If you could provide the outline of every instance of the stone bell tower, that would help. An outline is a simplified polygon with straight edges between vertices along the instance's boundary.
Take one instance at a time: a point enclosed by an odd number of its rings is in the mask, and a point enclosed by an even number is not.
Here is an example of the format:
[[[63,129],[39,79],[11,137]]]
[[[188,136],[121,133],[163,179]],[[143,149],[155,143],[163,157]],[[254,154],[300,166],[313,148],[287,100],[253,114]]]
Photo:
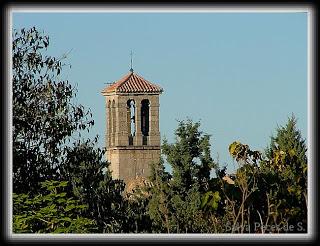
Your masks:
[[[159,120],[159,95],[163,92],[162,88],[146,80],[137,74],[131,69],[129,73],[119,80],[106,87],[101,94],[105,96],[106,108],[106,136],[105,134],[107,152],[106,157],[111,164],[112,176],[115,179],[122,179],[127,182],[138,177],[148,177],[150,174],[150,164],[153,162],[159,162],[160,158],[160,143]]]

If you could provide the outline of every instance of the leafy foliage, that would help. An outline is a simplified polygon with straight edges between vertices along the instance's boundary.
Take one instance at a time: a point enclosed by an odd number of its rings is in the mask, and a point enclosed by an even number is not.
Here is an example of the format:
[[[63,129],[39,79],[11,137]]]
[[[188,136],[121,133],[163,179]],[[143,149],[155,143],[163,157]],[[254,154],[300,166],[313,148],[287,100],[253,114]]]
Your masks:
[[[152,163],[151,170],[151,174],[150,179],[153,184],[150,190],[151,196],[152,196],[149,202],[148,207],[148,212],[153,223],[153,231],[163,231],[169,233],[172,229],[174,222],[171,206],[169,202],[171,198],[171,194],[170,185],[169,181],[171,180],[171,176],[167,171],[166,173],[163,160],[162,157],[159,163]]]
[[[112,180],[110,171],[108,168],[110,164],[105,161],[101,161],[104,157],[105,151],[100,149],[95,149],[95,142],[86,141],[86,143],[82,143],[79,141],[70,146],[65,148],[66,156],[65,161],[61,172],[62,176],[71,182],[72,186],[72,190],[74,194],[82,203],[87,204],[87,208],[82,214],[88,217],[94,218],[100,231],[107,232],[120,232],[125,215],[126,204],[122,195],[125,186],[122,180]]]
[[[210,171],[216,166],[210,155],[210,144],[209,142],[210,136],[205,134],[205,135],[199,130],[200,124],[199,122],[193,123],[190,119],[185,122],[181,120],[175,133],[176,135],[176,144],[169,144],[165,139],[162,146],[162,150],[167,159],[168,163],[172,166],[173,180],[172,185],[183,192],[188,191],[194,184],[198,185],[201,190],[205,191],[208,189],[208,185],[210,178]]]
[[[307,158],[306,154],[307,150],[305,139],[303,139],[299,130],[297,130],[297,119],[293,114],[288,120],[287,124],[285,126],[281,126],[277,128],[277,132],[276,136],[272,136],[270,146],[266,150],[266,155],[270,160],[274,156],[274,152],[279,149],[285,152],[290,152],[294,151],[297,157],[297,161],[302,165],[307,163]]]
[[[258,151],[251,151],[248,145],[241,144],[240,142],[236,141],[229,145],[229,152],[232,157],[237,161],[244,164],[250,164],[248,163],[255,164],[256,164],[257,161],[261,159],[261,153]]]
[[[81,216],[81,212],[88,207],[68,195],[66,188],[68,182],[64,181],[61,182],[57,181],[46,181],[42,183],[42,188],[44,192],[34,196],[30,196],[29,194],[13,194],[13,231],[16,233],[88,233],[96,231],[95,221],[91,219]]]
[[[206,221],[201,210],[201,203],[202,195],[209,190],[210,176],[210,172],[215,165],[210,155],[210,150],[209,135],[204,135],[199,130],[200,123],[194,123],[190,120],[185,122],[181,121],[176,132],[176,144],[169,144],[165,139],[162,146],[162,150],[168,162],[172,167],[172,177],[164,171],[163,161],[158,165],[153,166],[153,173],[150,180],[154,183],[149,209],[150,216],[154,219],[154,223],[157,227],[166,232],[204,232]]]
[[[232,143],[229,147],[229,152],[239,163],[239,167],[236,172],[235,186],[241,190],[236,193],[242,194],[242,203],[236,203],[240,200],[232,195],[225,206],[231,206],[230,212],[234,227],[239,218],[234,211],[240,211],[245,221],[240,222],[242,233],[245,224],[249,225],[249,232],[306,232],[307,224],[307,162],[305,141],[301,138],[301,134],[296,128],[296,120],[293,115],[288,121],[285,127],[278,128],[276,136],[271,138],[271,143],[266,152],[266,157],[262,157],[260,152],[250,150],[248,145],[244,145],[239,142]],[[261,224],[257,231],[254,225],[256,223]],[[288,225],[292,225],[294,228],[288,231]],[[228,198],[228,190],[225,193]],[[268,230],[265,228],[274,228]]]
[[[105,151],[94,147],[98,139],[84,141],[81,137],[81,131],[88,130],[95,123],[89,110],[85,110],[83,106],[75,103],[76,89],[72,87],[70,83],[60,78],[62,68],[67,65],[61,62],[67,57],[57,58],[45,55],[50,39],[34,27],[28,30],[14,31],[13,36],[13,176],[13,188],[15,193],[41,196],[41,183],[50,180],[67,181],[71,184],[67,187],[72,196],[79,200],[85,207],[78,211],[81,216],[94,219],[99,232],[106,231],[116,232],[121,230],[125,215],[125,207],[122,195],[124,185],[122,181],[112,180],[110,171],[108,171],[108,163],[103,160]],[[78,221],[81,226],[82,221]]]
[[[218,191],[212,192],[214,191],[209,191],[203,196],[201,205],[201,209],[214,211],[218,209],[218,204],[221,199],[220,195]]]
[[[302,227],[306,230],[307,226],[307,205],[308,201],[307,194],[307,158],[306,154],[307,150],[304,139],[302,139],[300,131],[296,127],[297,120],[293,114],[288,120],[286,126],[278,127],[276,136],[271,138],[270,146],[266,150],[267,159],[262,162],[262,168],[265,176],[264,179],[269,189],[268,198],[273,208],[272,213],[272,220],[274,224],[284,225],[289,223],[294,224],[301,223]]]
[[[126,218],[125,217],[125,222],[123,226],[123,232],[138,233],[151,233],[152,231],[152,221],[149,215],[148,210],[149,198],[144,195],[138,195],[140,193],[138,190],[137,195],[134,199],[127,200],[127,204],[125,212]]]
[[[14,30],[13,35],[12,48],[13,80],[12,78],[13,92],[13,178],[14,191],[36,193],[40,186],[41,181],[59,178],[59,171],[63,158],[63,152],[66,142],[70,141],[70,137],[80,130],[83,130],[93,125],[94,121],[88,118],[90,111],[85,111],[83,106],[74,104],[72,99],[76,92],[69,82],[62,80],[59,76],[62,69],[66,64],[62,63],[65,57],[57,58],[42,54],[46,51],[49,44],[49,37],[40,32],[34,28],[27,30],[23,29],[20,31]]]

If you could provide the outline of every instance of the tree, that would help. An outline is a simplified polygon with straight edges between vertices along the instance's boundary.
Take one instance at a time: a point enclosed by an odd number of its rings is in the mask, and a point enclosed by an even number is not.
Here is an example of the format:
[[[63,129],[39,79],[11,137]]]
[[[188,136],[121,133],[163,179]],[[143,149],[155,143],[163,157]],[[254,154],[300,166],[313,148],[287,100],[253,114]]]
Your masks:
[[[236,170],[235,179],[231,186],[227,184],[222,186],[223,193],[226,200],[225,207],[228,223],[231,223],[231,233],[239,232],[242,233],[247,232],[251,232],[255,220],[253,215],[255,212],[255,197],[259,196],[258,191],[259,169],[258,163],[261,159],[261,153],[258,151],[252,151],[248,145],[236,141],[229,145],[229,153],[238,163],[238,169]]]
[[[200,124],[199,122],[193,123],[190,119],[185,122],[181,120],[175,133],[176,135],[176,144],[169,144],[165,138],[162,147],[163,154],[165,155],[168,162],[172,167],[173,179],[173,186],[184,192],[190,189],[196,183],[202,191],[207,191],[210,178],[210,171],[216,166],[210,155],[210,136],[199,131]]]
[[[121,230],[125,215],[122,209],[126,209],[122,194],[124,183],[118,180],[112,180],[108,167],[109,163],[103,161],[105,150],[95,147],[98,138],[85,140],[81,138],[81,131],[88,130],[94,123],[91,112],[73,101],[76,95],[76,88],[72,87],[70,83],[59,78],[62,70],[67,64],[61,63],[66,57],[57,58],[45,55],[49,42],[49,38],[34,28],[28,30],[14,31],[13,36],[13,175],[13,186],[14,192],[23,194],[38,195],[41,190],[41,182],[49,180],[68,181],[70,192],[86,206],[80,211],[80,215],[94,219],[99,232],[116,232]]]
[[[128,233],[152,233],[152,221],[149,215],[148,210],[149,198],[145,193],[148,189],[148,187],[142,187],[138,189],[140,190],[135,190],[131,196],[126,200],[127,204],[126,209],[124,213],[126,217],[123,226],[123,232]]]
[[[20,192],[24,193],[31,192],[36,193],[40,186],[40,182],[50,179],[59,179],[59,171],[64,157],[63,155],[65,146],[80,130],[84,130],[93,125],[94,121],[89,118],[90,110],[85,110],[83,106],[75,104],[72,99],[76,94],[76,89],[72,87],[69,82],[61,79],[59,75],[66,64],[61,62],[67,57],[65,55],[60,58],[51,57],[44,53],[49,45],[49,37],[40,32],[34,27],[28,30],[13,31],[12,51],[13,77],[12,81],[13,91],[13,188],[15,192]]]
[[[209,135],[206,135],[199,131],[200,123],[194,123],[190,120],[185,121],[181,121],[176,131],[176,142],[170,145],[165,139],[163,143],[162,149],[167,161],[172,167],[172,178],[164,171],[163,162],[158,166],[154,166],[151,180],[154,184],[149,209],[150,216],[154,219],[154,223],[165,232],[185,233],[192,232],[205,232],[207,229],[207,223],[201,208],[201,203],[202,195],[209,190],[210,176],[210,171],[216,166],[210,155],[210,150]],[[157,211],[157,202],[161,206]],[[161,223],[164,223],[162,227]]]
[[[73,193],[82,203],[87,205],[87,209],[82,212],[83,215],[92,218],[97,222],[97,226],[100,232],[121,232],[125,217],[125,210],[127,205],[122,194],[124,190],[125,184],[120,180],[112,180],[111,172],[109,169],[109,163],[106,161],[102,161],[105,155],[105,151],[95,147],[96,137],[95,141],[88,140],[85,142],[78,141],[65,148],[66,157],[62,167],[61,168],[61,176],[65,179],[70,181]]]
[[[305,231],[307,228],[307,206],[308,202],[307,193],[307,155],[306,157],[307,148],[305,142],[296,126],[297,120],[294,115],[292,115],[285,126],[279,127],[278,126],[276,136],[271,136],[271,142],[269,146],[266,150],[266,159],[262,164],[263,171],[265,175],[264,179],[267,187],[269,188],[268,195],[269,201],[273,208],[270,212],[271,222],[281,227],[281,230],[285,230],[288,224],[296,225],[300,222],[299,227],[295,226],[295,232],[301,232],[300,227],[303,227]]]
[[[301,132],[297,128],[297,120],[293,113],[292,116],[288,118],[286,125],[278,127],[276,132],[276,136],[271,136],[271,140],[270,144],[266,149],[266,157],[270,159],[274,156],[276,151],[280,149],[285,152],[289,152],[293,150],[297,157],[297,161],[300,165],[304,165],[305,168],[307,163],[307,158],[306,154],[307,152],[306,141],[302,137]]]
[[[285,127],[278,127],[276,136],[271,138],[270,146],[265,150],[266,156],[262,156],[261,152],[250,150],[249,146],[236,142],[232,143],[229,147],[230,155],[238,161],[239,167],[236,171],[234,184],[230,190],[230,185],[222,186],[223,194],[227,201],[225,205],[228,224],[232,223],[232,232],[259,232],[264,233],[279,232],[305,232],[307,225],[307,162],[305,141],[301,138],[301,134],[296,127],[296,120],[293,115],[288,121]],[[294,227],[288,231],[289,225]]]
[[[150,188],[151,198],[148,205],[148,210],[153,223],[153,228],[156,232],[160,231],[163,232],[170,233],[174,224],[173,218],[172,209],[169,202],[171,197],[170,192],[170,183],[171,176],[167,171],[166,173],[163,160],[162,157],[159,163],[152,163],[151,168],[151,174],[150,179],[154,185]]]
[[[31,196],[28,194],[13,194],[13,231],[16,233],[85,233],[96,232],[95,221],[86,217],[82,217],[81,213],[86,207],[86,205],[80,203],[79,200],[75,200],[67,191],[66,187],[69,182],[61,181],[63,182],[55,181],[46,181],[41,183],[43,191],[37,195]]]

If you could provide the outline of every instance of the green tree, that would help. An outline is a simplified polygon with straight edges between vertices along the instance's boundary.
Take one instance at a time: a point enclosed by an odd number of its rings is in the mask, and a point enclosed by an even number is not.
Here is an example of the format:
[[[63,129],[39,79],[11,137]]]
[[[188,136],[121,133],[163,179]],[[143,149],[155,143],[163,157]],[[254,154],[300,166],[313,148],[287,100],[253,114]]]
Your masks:
[[[297,162],[302,166],[306,167],[307,162],[307,158],[306,153],[307,153],[306,140],[302,138],[301,132],[297,128],[297,120],[293,113],[292,116],[288,118],[288,120],[285,126],[278,126],[276,132],[276,136],[272,136],[270,144],[266,149],[266,154],[267,158],[272,159],[275,153],[279,149],[286,152],[294,151],[297,158]]]
[[[127,201],[127,204],[125,212],[126,218],[125,217],[125,222],[123,226],[123,232],[128,233],[152,233],[152,220],[149,215],[148,208],[149,200],[150,202],[149,197],[145,195],[145,191],[149,190],[147,189],[149,188],[145,187],[140,190],[134,192]]]
[[[169,144],[165,138],[162,147],[163,154],[166,156],[167,161],[172,167],[172,173],[173,179],[172,183],[174,189],[176,187],[182,192],[187,192],[194,184],[198,185],[201,191],[207,191],[208,189],[210,177],[210,172],[216,165],[211,157],[210,150],[210,135],[204,134],[199,130],[200,124],[199,122],[193,123],[190,119],[186,121],[180,121],[177,129],[175,133],[176,137],[176,144]]]
[[[107,161],[103,161],[105,150],[95,147],[98,139],[84,141],[81,137],[82,131],[89,130],[94,123],[90,110],[86,110],[82,105],[78,105],[74,100],[77,91],[68,81],[62,80],[61,75],[62,69],[68,65],[63,62],[67,55],[57,58],[45,54],[49,45],[49,37],[40,32],[35,28],[13,32],[13,153],[13,192],[34,195],[39,194],[41,183],[47,180],[58,180],[69,181],[70,192],[86,206],[81,212],[81,216],[92,218],[96,221],[99,232],[117,232],[121,230],[125,215],[124,211],[126,207],[122,195],[124,184],[118,180],[112,180]]]
[[[80,201],[73,198],[67,191],[66,187],[69,183],[65,181],[51,181],[42,182],[41,184],[43,191],[36,195],[32,196],[23,193],[19,194],[13,193],[13,232],[18,233],[85,233],[96,232],[95,221],[86,217],[81,216],[81,212],[86,208],[86,205],[80,203]]]
[[[307,228],[307,205],[308,201],[307,194],[307,148],[304,140],[296,126],[297,120],[294,115],[292,115],[285,126],[279,127],[278,126],[276,136],[271,137],[271,141],[270,145],[266,150],[266,159],[262,163],[263,171],[265,175],[264,180],[269,190],[268,193],[268,198],[271,208],[269,212],[270,218],[270,222],[284,229],[279,229],[285,231],[288,224],[295,225],[295,233],[302,227],[306,230]],[[300,227],[296,226],[299,222]],[[302,230],[301,232],[306,232]]]
[[[171,175],[165,171],[164,163],[162,157],[159,163],[152,163],[150,179],[154,185],[150,188],[151,198],[148,205],[148,211],[152,220],[153,224],[153,231],[158,232],[163,232],[170,233],[174,224],[172,209],[169,202],[171,197],[171,191],[169,181],[170,183]]]
[[[268,232],[281,233],[286,232],[306,232],[300,229],[307,229],[307,164],[305,140],[302,139],[300,131],[296,127],[296,119],[292,115],[285,127],[278,127],[276,136],[271,138],[270,146],[265,150],[266,156],[262,156],[260,152],[250,150],[249,146],[236,142],[232,143],[229,147],[229,151],[231,155],[238,163],[239,167],[236,171],[234,185],[222,185],[223,197],[227,202],[225,205],[226,217],[226,221],[232,225],[232,232],[259,232],[263,233]],[[293,230],[288,231],[288,225],[294,225]]]
[[[197,232],[204,232],[207,230],[206,223],[206,219],[201,209],[201,203],[202,195],[209,190],[210,176],[210,171],[216,166],[210,155],[210,144],[209,142],[210,136],[199,131],[200,123],[194,123],[190,120],[180,122],[176,132],[176,142],[170,145],[165,139],[162,146],[162,151],[172,168],[172,179],[164,171],[163,163],[158,164],[161,166],[155,166],[151,180],[154,184],[149,210],[151,216],[157,224],[158,228],[166,232],[182,233]],[[161,206],[157,212],[156,205],[158,201]],[[164,222],[163,227],[159,224]]]
[[[76,94],[76,91],[67,80],[62,80],[60,76],[62,68],[68,65],[62,62],[66,57],[65,55],[59,58],[46,55],[46,51],[49,44],[49,37],[40,32],[35,27],[28,30],[13,30],[12,52],[13,78],[12,77],[13,99],[13,191],[25,193],[30,192],[36,193],[40,186],[40,182],[50,179],[59,179],[59,170],[63,160],[64,149],[66,145],[76,134],[80,134],[80,130],[87,129],[94,124],[93,120],[89,118],[90,111],[84,109],[83,105],[78,105],[73,102],[73,98]]]
[[[125,185],[122,180],[113,180],[109,168],[109,163],[106,161],[102,161],[105,155],[105,151],[95,147],[95,141],[88,141],[84,143],[80,141],[73,143],[73,145],[65,148],[66,157],[61,170],[61,176],[65,179],[70,181],[73,193],[82,203],[87,205],[87,208],[81,213],[85,216],[95,219],[98,228],[100,232],[121,232],[126,216],[125,211],[127,207],[127,202],[124,200],[123,193]]]

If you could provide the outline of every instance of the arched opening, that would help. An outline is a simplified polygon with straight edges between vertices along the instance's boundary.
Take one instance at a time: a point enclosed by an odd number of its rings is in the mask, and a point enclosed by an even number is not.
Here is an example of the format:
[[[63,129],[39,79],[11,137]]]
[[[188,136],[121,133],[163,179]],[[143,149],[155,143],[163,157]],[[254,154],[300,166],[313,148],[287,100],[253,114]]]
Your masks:
[[[112,145],[115,145],[115,141],[116,125],[116,113],[115,104],[115,100],[113,100],[112,103],[111,109],[112,113],[111,111],[112,117],[111,116],[112,124],[111,129],[112,133]]]
[[[145,99],[141,101],[141,129],[143,141],[143,145],[147,145],[147,141],[149,134],[149,114],[150,104],[148,99]]]
[[[135,135],[135,128],[136,130],[135,123],[135,101],[132,99],[131,99],[127,101],[127,123],[128,133],[129,141],[129,145],[133,145],[133,138]]]

